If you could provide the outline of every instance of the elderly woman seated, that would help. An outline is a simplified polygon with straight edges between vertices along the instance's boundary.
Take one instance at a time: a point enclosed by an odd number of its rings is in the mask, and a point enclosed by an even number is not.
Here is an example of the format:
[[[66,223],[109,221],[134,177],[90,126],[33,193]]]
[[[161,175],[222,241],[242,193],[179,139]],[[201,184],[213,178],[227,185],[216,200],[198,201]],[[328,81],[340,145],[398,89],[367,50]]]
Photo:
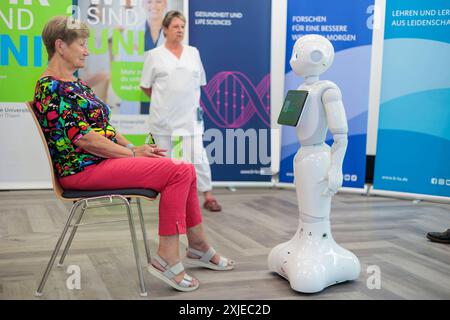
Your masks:
[[[63,188],[81,190],[138,188],[147,188],[160,192],[159,217],[159,245],[157,255],[148,267],[149,272],[179,291],[191,291],[197,289],[199,285],[198,280],[186,274],[180,260],[179,247],[179,234],[187,234],[188,242],[187,260],[192,264],[215,270],[232,270],[233,261],[220,256],[207,242],[202,225],[202,217],[197,194],[195,169],[192,164],[172,160],[164,157],[164,150],[155,145],[134,146],[110,124],[111,115],[109,106],[97,97],[91,88],[73,74],[80,68],[83,68],[88,57],[87,40],[90,32],[85,24],[64,16],[58,16],[51,19],[44,28],[42,37],[48,53],[49,61],[48,66],[36,85],[33,109],[44,133],[58,179]]]

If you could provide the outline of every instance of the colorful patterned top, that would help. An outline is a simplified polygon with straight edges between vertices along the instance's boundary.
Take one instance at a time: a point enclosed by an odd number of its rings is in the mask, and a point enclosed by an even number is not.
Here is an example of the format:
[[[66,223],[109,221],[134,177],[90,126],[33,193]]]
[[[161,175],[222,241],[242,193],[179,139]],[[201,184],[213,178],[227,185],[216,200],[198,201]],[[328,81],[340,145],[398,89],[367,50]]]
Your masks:
[[[55,171],[58,177],[73,175],[84,170],[87,166],[98,163],[104,159],[79,148],[75,144],[82,136],[93,130],[116,143],[116,132],[109,122],[110,118],[110,107],[96,96],[92,89],[79,79],[72,82],[62,81],[50,76],[45,76],[37,81],[33,108],[46,138]]]

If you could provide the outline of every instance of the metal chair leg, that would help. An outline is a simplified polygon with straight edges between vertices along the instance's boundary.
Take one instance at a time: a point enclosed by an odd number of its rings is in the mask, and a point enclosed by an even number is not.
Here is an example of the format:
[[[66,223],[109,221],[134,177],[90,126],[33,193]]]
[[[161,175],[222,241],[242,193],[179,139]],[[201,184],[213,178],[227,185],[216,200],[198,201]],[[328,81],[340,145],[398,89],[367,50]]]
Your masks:
[[[127,207],[127,211],[131,236],[132,242],[138,273],[140,288],[141,290],[140,295],[143,296],[147,296],[147,292],[145,286],[140,258],[138,249],[136,236],[133,218],[132,215],[132,210],[131,206],[129,202],[125,197],[121,196],[115,196],[121,199]]]
[[[64,248],[63,252],[57,265],[57,267],[62,267],[66,256],[70,247],[76,232],[78,228],[78,224],[80,223],[84,213],[86,211],[87,205],[86,203],[85,203],[81,210],[81,211],[77,219],[75,224],[72,229],[71,233]]]
[[[76,211],[79,206],[83,201],[77,201],[72,207],[68,218],[64,228],[58,241],[55,247],[51,257],[41,280],[37,290],[35,294],[37,296],[42,296],[42,292],[48,277],[53,266],[54,262],[62,244],[74,215]]]
[[[149,245],[148,241],[147,236],[143,214],[140,199],[138,198],[136,198],[138,210],[139,217],[142,231],[144,244],[145,249],[147,257],[147,262],[150,263],[151,263],[151,257]]]

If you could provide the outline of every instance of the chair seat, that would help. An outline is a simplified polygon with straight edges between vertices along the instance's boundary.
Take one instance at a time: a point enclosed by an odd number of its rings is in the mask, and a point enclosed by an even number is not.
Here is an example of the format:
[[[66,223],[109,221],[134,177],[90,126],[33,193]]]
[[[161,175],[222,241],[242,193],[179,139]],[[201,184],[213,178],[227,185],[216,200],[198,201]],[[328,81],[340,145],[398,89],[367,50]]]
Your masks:
[[[96,197],[113,195],[132,196],[141,196],[149,198],[155,198],[159,195],[156,191],[149,189],[143,189],[138,188],[134,189],[123,189],[101,190],[64,190],[61,197],[68,199],[74,199]]]

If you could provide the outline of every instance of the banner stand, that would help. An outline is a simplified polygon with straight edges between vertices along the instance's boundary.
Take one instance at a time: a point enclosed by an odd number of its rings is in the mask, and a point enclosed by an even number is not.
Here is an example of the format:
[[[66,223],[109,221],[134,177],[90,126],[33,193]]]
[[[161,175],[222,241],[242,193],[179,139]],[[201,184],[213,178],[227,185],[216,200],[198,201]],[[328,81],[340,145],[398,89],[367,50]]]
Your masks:
[[[342,193],[355,194],[367,195],[369,191],[369,187],[366,183],[363,188],[359,188],[341,187],[338,192],[338,193]]]
[[[213,181],[212,184],[213,187],[224,187],[231,188],[235,187],[256,188],[268,188],[275,187],[276,185],[275,181],[269,182],[244,182],[240,181],[236,182],[230,181]]]
[[[434,196],[422,194],[409,193],[390,191],[375,189],[371,186],[368,192],[369,197],[370,196],[374,195],[375,196],[380,196],[401,199],[424,200],[424,201],[437,202],[439,203],[450,204],[450,197]]]
[[[339,188],[338,193],[342,193],[355,194],[367,195],[369,191],[369,187],[366,183],[363,188],[357,188],[343,187]],[[295,185],[294,184],[288,183],[279,182],[274,184],[276,188],[289,189],[295,189]]]
[[[276,188],[293,189],[295,189],[295,185],[291,183],[277,182],[276,181],[275,186]]]
[[[27,183],[21,182],[12,182],[0,183],[0,191],[9,191],[42,190],[53,190],[53,186],[50,180],[48,181],[41,181],[25,182]]]

